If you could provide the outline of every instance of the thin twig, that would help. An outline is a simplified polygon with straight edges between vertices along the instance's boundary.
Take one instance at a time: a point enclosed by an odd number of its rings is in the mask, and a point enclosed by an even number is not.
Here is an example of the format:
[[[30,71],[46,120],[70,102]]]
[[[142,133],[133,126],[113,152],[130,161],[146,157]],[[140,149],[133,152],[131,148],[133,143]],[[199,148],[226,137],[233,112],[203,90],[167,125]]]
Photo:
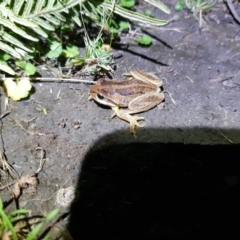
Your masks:
[[[32,78],[26,77],[22,77],[18,79],[23,80],[29,80],[33,81],[48,82],[52,82],[57,81],[62,82],[60,81],[67,82],[75,82],[86,83],[95,84],[96,82],[94,81],[82,79],[74,79],[68,78],[70,79],[60,78],[43,78],[35,77],[37,78],[31,77]],[[6,77],[8,78],[3,77],[5,78],[0,78],[1,79],[5,81],[6,80],[14,80],[17,78]]]
[[[218,130],[218,131],[220,134],[222,136],[228,141],[233,144],[234,142],[231,140],[226,136]]]
[[[176,106],[176,103],[171,94],[167,91],[166,92],[165,90],[166,94],[167,92],[172,101],[175,106]]]
[[[4,186],[0,187],[0,190],[4,190],[5,188],[9,187],[14,184],[16,183],[14,182],[12,183],[10,183]]]

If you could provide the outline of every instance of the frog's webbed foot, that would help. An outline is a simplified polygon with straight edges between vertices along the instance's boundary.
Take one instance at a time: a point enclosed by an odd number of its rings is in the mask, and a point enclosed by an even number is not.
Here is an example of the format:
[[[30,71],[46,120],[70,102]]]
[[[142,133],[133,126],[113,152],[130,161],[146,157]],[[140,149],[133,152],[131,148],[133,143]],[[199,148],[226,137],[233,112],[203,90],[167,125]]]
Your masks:
[[[117,115],[116,110],[112,109],[114,110],[114,112],[111,116],[111,119],[115,117]]]
[[[142,127],[146,126],[143,124],[139,124],[138,121],[140,120],[144,120],[144,117],[133,116],[129,115],[130,117],[130,131],[136,139],[137,136],[136,135],[135,126]]]
[[[129,110],[120,109],[117,107],[112,107],[112,109],[114,112],[111,117],[117,116],[122,119],[130,123],[130,131],[136,139],[136,135],[135,126],[142,127],[144,127],[144,124],[139,124],[138,121],[140,120],[144,120],[144,117],[132,116],[131,114],[134,113]]]

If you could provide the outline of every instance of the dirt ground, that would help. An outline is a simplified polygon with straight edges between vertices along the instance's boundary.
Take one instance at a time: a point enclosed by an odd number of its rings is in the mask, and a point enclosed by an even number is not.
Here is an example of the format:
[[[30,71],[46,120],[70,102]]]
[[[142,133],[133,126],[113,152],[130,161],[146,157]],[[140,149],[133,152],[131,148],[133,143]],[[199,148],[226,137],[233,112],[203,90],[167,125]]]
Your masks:
[[[117,79],[123,79],[122,74],[132,69],[139,69],[154,73],[164,80],[165,104],[163,109],[156,107],[139,115],[145,117],[145,128],[136,128],[137,134],[136,140],[129,132],[129,124],[117,118],[110,120],[112,110],[88,100],[88,92],[90,85],[69,83],[43,82],[34,83],[35,91],[28,100],[16,102],[9,100],[9,108],[5,109],[5,93],[1,91],[1,114],[9,110],[11,112],[1,120],[1,147],[8,160],[19,174],[23,175],[37,170],[42,157],[46,160],[42,170],[39,174],[39,185],[36,193],[32,194],[23,193],[20,199],[20,206],[29,209],[34,213],[46,213],[57,207],[61,210],[63,225],[67,224],[74,239],[93,239],[97,237],[104,239],[172,239],[208,239],[224,236],[228,239],[239,239],[240,234],[238,224],[235,220],[239,215],[239,203],[240,169],[238,145],[240,141],[239,131],[240,127],[239,115],[240,109],[239,93],[240,89],[239,71],[240,55],[240,26],[231,16],[226,14],[226,7],[224,3],[219,3],[211,10],[217,20],[213,20],[207,15],[207,21],[200,30],[197,22],[189,11],[184,10],[179,13],[174,11],[174,1],[164,1],[172,10],[171,16],[163,15],[160,11],[154,10],[154,15],[161,18],[172,18],[177,14],[179,18],[161,29],[145,29],[154,39],[152,46],[144,48],[132,43],[127,46],[116,46],[116,51],[123,51],[123,57],[116,60],[117,69],[113,77]],[[69,211],[68,207],[59,204],[58,197],[59,190],[69,190],[63,194],[66,202],[74,196],[72,189],[76,189],[74,202]],[[11,197],[10,191],[6,189],[0,193],[4,202]],[[11,178],[2,183],[13,182]],[[46,153],[41,157],[41,148]]]

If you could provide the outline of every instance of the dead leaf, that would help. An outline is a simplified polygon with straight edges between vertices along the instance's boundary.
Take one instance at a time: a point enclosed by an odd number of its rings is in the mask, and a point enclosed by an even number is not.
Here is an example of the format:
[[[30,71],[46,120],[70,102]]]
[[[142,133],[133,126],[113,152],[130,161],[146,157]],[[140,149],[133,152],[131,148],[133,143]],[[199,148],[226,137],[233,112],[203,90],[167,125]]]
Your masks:
[[[33,193],[37,191],[37,187],[39,183],[37,176],[37,173],[33,172],[35,173],[28,174],[21,177],[20,178],[14,185],[12,191],[14,195],[14,198],[17,199],[21,194],[22,190],[28,188],[28,193]]]
[[[28,96],[30,91],[32,87],[31,82],[27,79],[22,79],[16,82],[11,79],[8,79],[4,81],[4,86],[6,90],[8,97],[12,98],[13,100],[17,101]]]

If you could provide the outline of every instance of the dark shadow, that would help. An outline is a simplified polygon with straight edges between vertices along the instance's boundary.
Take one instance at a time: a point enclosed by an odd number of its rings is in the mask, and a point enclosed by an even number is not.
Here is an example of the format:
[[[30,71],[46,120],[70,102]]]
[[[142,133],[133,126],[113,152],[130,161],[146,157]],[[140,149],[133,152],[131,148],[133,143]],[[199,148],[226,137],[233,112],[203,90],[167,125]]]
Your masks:
[[[69,229],[74,239],[104,239],[108,240],[143,239],[230,239],[239,239],[240,233],[239,222],[240,210],[239,206],[240,192],[240,145],[189,145],[157,142],[153,143],[134,143],[124,144],[121,138],[122,132],[100,139],[86,155],[76,190],[78,197],[72,205],[70,214]]]
[[[126,44],[119,44],[117,45],[113,45],[113,47],[114,49],[123,51],[133,54],[135,56],[141,57],[141,58],[149,61],[155,64],[157,64],[163,66],[168,66],[170,65],[159,61],[158,60],[145,55],[140,53],[133,50],[130,50]]]
[[[164,46],[172,50],[174,48],[166,42],[161,39],[154,34],[153,34],[146,30],[142,29],[142,32],[148,35],[152,38],[159,42]]]

